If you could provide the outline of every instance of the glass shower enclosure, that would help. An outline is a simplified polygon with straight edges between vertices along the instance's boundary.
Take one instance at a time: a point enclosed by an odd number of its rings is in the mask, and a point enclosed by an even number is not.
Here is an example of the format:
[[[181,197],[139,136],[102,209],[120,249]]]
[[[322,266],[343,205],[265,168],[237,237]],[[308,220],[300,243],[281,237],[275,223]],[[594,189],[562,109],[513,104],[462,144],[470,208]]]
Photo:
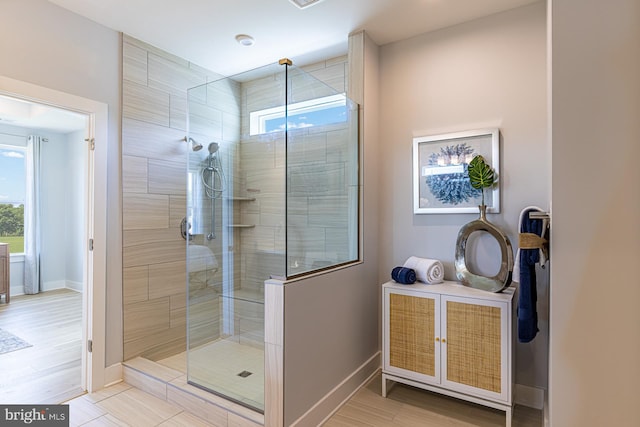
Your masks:
[[[294,278],[358,260],[358,107],[350,99],[285,60],[281,62],[195,87],[188,91],[188,126],[189,142],[187,188],[187,211],[183,224],[183,236],[187,241],[187,374],[189,383],[261,412],[264,408],[264,281],[270,278]]]

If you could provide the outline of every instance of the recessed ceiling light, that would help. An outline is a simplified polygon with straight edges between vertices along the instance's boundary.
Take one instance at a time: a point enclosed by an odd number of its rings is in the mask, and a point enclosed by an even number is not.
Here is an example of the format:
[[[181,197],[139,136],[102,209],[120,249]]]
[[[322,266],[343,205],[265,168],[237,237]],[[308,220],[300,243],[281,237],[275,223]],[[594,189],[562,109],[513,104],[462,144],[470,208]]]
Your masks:
[[[248,35],[244,34],[239,34],[235,36],[236,41],[243,46],[252,46],[255,42],[254,38]]]
[[[309,7],[322,1],[323,0],[290,0],[293,4],[302,9]]]

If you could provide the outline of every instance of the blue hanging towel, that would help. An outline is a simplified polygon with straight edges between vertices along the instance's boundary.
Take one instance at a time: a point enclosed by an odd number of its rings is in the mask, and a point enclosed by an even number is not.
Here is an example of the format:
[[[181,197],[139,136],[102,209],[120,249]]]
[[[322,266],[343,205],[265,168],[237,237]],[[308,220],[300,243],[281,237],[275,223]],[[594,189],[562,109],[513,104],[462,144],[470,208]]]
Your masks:
[[[532,341],[535,337],[538,331],[538,321],[536,308],[537,298],[535,265],[540,261],[540,248],[524,248],[520,244],[519,263],[519,297],[517,310],[518,330],[518,337],[519,341],[524,343]],[[540,219],[529,219],[529,213],[539,211],[536,209],[527,209],[521,216],[520,232],[534,234],[542,237],[545,232],[544,222]]]

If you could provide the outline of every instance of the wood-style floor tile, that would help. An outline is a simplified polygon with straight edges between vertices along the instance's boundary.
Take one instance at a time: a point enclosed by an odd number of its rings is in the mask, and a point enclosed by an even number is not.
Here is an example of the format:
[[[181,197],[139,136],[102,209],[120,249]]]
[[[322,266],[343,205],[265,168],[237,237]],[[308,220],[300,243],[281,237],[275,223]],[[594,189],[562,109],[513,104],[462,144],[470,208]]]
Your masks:
[[[82,423],[82,427],[130,427],[132,426],[108,414],[107,414],[92,420],[87,423],[83,424]],[[73,427],[73,424],[70,425]]]
[[[90,401],[83,397],[79,397],[67,402],[69,406],[70,426],[79,426],[107,414],[107,412]]]
[[[446,427],[503,427],[505,423],[505,413],[501,411],[398,383],[391,388],[386,399],[381,396],[381,377],[379,373],[364,387],[359,391],[325,423],[323,427]],[[516,405],[512,421],[514,426],[523,427],[542,427],[542,411]]]
[[[131,386],[123,381],[118,383],[114,384],[97,391],[97,392],[87,394],[81,397],[93,403],[96,403],[113,396],[117,394],[125,391],[131,388]]]
[[[0,402],[10,404],[38,404],[59,403],[84,393],[81,384],[82,294],[68,289],[61,289],[33,295],[21,295],[13,297],[9,304],[0,304],[0,324],[3,329],[18,336],[30,343],[30,347],[0,355],[0,364],[3,374],[0,380]]]
[[[186,412],[182,412],[164,422],[159,425],[159,427],[187,427],[185,426],[194,427],[210,427],[213,425],[203,421],[203,420],[189,413]]]
[[[148,427],[156,426],[183,411],[182,410],[156,397],[134,388],[128,390],[98,402],[96,405],[118,419],[123,421],[128,424],[137,427]]]

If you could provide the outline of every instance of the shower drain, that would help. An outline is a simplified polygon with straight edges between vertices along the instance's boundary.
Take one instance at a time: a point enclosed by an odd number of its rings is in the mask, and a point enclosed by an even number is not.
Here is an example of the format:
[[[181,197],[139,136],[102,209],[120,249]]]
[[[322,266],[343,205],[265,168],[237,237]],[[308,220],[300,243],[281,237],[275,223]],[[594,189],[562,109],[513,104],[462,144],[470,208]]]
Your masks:
[[[253,374],[250,372],[245,370],[237,374],[239,376],[243,378],[245,378]]]

